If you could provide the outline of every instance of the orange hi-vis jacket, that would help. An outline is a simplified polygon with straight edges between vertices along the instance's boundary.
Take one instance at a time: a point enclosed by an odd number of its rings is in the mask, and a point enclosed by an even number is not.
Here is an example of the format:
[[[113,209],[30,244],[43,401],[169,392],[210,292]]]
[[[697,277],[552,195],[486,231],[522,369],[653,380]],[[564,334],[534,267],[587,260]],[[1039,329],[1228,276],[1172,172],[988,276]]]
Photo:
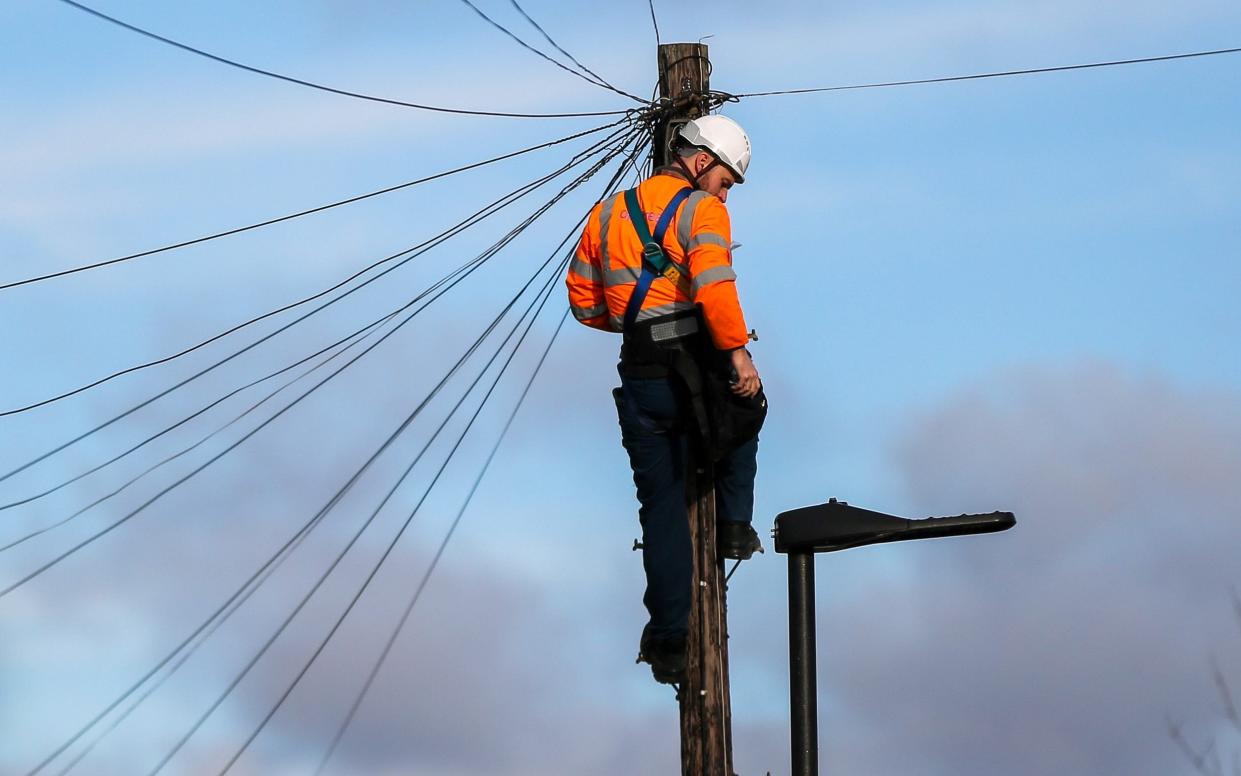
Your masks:
[[[732,268],[730,220],[726,208],[717,197],[695,190],[680,206],[663,240],[663,249],[670,262],[668,270],[653,281],[636,319],[640,321],[701,306],[705,321],[716,349],[729,350],[744,346],[749,340],[735,285],[735,274]],[[608,331],[622,332],[625,311],[642,270],[643,247],[621,193],[602,201],[592,210],[568,271],[566,281],[571,309],[581,324]],[[652,231],[661,214],[676,193],[688,185],[683,177],[659,173],[638,185],[638,198]]]

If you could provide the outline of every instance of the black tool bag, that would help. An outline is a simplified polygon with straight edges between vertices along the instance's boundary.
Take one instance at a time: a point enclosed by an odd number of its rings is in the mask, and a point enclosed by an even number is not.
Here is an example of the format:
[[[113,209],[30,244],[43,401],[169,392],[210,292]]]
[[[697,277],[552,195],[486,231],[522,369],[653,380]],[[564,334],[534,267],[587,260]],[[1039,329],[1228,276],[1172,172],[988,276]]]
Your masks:
[[[680,313],[639,322],[625,333],[619,370],[624,377],[673,377],[685,391],[693,416],[699,451],[706,459],[715,462],[757,436],[767,415],[767,399],[762,389],[753,397],[741,397],[732,393],[731,386],[736,377],[728,354],[713,348],[699,313]],[[671,329],[692,330],[690,334],[658,341],[658,331]],[[694,326],[686,326],[687,319],[694,321]]]
[[[704,446],[712,461],[717,461],[729,453],[757,436],[765,421],[768,405],[763,387],[752,397],[745,397],[734,394],[731,389],[736,378],[727,355],[717,351],[714,355],[715,365],[704,365],[700,367],[704,386],[703,393],[705,398],[708,430],[702,434]]]

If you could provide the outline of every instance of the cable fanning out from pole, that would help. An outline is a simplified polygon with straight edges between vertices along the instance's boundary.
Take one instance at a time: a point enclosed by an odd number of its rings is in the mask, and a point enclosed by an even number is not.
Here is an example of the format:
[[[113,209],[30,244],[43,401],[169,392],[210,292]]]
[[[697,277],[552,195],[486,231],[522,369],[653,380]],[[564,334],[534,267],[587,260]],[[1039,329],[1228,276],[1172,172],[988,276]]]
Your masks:
[[[227,616],[237,609],[233,605],[241,596],[252,593],[251,586],[295,546],[319,524],[326,515],[378,457],[396,438],[406,425],[403,425],[381,446],[341,489],[270,558],[228,599],[211,616],[153,668],[137,681],[124,693],[99,713],[68,740],[51,753],[26,776],[33,776],[40,772],[110,714],[169,663],[221,616]],[[567,186],[555,197],[493,247],[492,254],[527,227],[553,204],[565,196],[595,171],[591,171],[576,182]],[[441,381],[440,388],[464,361],[464,357]],[[411,313],[401,325],[413,317]],[[471,347],[467,354],[472,353],[475,348]],[[432,397],[428,396],[421,406]]]
[[[515,0],[509,0],[515,9],[543,36],[546,41],[583,71],[594,78],[599,85],[645,104],[649,102],[623,91],[619,90],[592,70],[584,65],[555,41],[538,22],[533,19]]]
[[[433,181],[558,145],[614,127],[632,120],[626,118],[595,128],[498,156],[367,193],[252,224],[111,259],[98,261],[72,268],[25,279],[0,284],[0,291],[40,282],[133,260],[206,242],[299,218]],[[0,412],[0,416],[19,412],[23,409]]]
[[[444,107],[385,98],[328,86],[314,82],[285,75],[239,62],[184,44],[108,15],[74,0],[59,0],[64,4],[125,29],[149,38],[225,65],[256,74],[321,91],[362,100],[441,113],[480,116],[539,119],[568,118],[619,115],[625,111],[545,113],[529,113],[477,110]]]
[[[742,93],[729,96],[735,99],[754,97],[868,89],[974,80],[1090,69],[1169,61],[1229,54],[1241,53],[1241,47],[1159,56],[1071,65],[1002,71],[956,76],[812,88]]]
[[[618,89],[595,76],[596,81],[590,77],[568,67],[530,45],[514,33],[493,19],[479,8],[470,0],[460,0],[478,16],[522,47],[559,68],[591,84],[614,92],[640,103],[645,103],[641,98]],[[523,10],[521,14],[533,23]]]
[[[120,375],[168,361],[197,349],[249,325],[322,296],[341,287],[371,269],[404,256],[398,263],[240,349],[218,360],[207,367],[52,449],[1,475],[0,481],[4,481],[100,431],[223,365],[399,268],[405,264],[514,202],[565,171],[579,164],[609,142],[615,134],[607,137],[576,156],[567,164],[551,174],[519,188],[471,215],[457,225],[418,245],[378,261],[329,288],[291,304],[251,319],[170,357],[127,369],[63,395],[40,403],[46,404],[100,384]],[[16,505],[25,501],[0,506],[0,510]]]

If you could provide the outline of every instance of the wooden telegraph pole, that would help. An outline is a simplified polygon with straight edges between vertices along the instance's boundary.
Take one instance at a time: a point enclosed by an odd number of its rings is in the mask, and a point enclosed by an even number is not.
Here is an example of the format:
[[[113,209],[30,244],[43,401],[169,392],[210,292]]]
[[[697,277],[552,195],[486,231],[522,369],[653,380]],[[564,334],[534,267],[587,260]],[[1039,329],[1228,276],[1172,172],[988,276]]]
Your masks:
[[[726,595],[724,565],[717,552],[713,471],[710,461],[690,461],[687,479],[688,514],[694,550],[694,595],[689,624],[686,679],[679,691],[682,764],[682,776],[733,776],[730,703],[727,646]],[[658,46],[659,96],[672,102],[672,111],[655,129],[653,159],[656,167],[671,162],[671,142],[680,123],[707,114],[710,66],[707,45],[678,43]]]

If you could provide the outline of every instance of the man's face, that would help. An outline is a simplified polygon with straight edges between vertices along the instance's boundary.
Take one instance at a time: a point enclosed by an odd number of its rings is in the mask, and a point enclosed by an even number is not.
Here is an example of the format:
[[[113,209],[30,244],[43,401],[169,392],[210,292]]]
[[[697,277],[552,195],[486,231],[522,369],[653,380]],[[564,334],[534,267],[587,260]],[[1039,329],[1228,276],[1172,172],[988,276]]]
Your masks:
[[[698,181],[699,186],[705,191],[719,198],[722,202],[726,202],[730,188],[736,183],[735,176],[727,167],[719,163],[713,164],[715,160],[710,154],[703,152],[694,157],[695,172],[700,174]],[[703,170],[707,170],[704,175]]]

